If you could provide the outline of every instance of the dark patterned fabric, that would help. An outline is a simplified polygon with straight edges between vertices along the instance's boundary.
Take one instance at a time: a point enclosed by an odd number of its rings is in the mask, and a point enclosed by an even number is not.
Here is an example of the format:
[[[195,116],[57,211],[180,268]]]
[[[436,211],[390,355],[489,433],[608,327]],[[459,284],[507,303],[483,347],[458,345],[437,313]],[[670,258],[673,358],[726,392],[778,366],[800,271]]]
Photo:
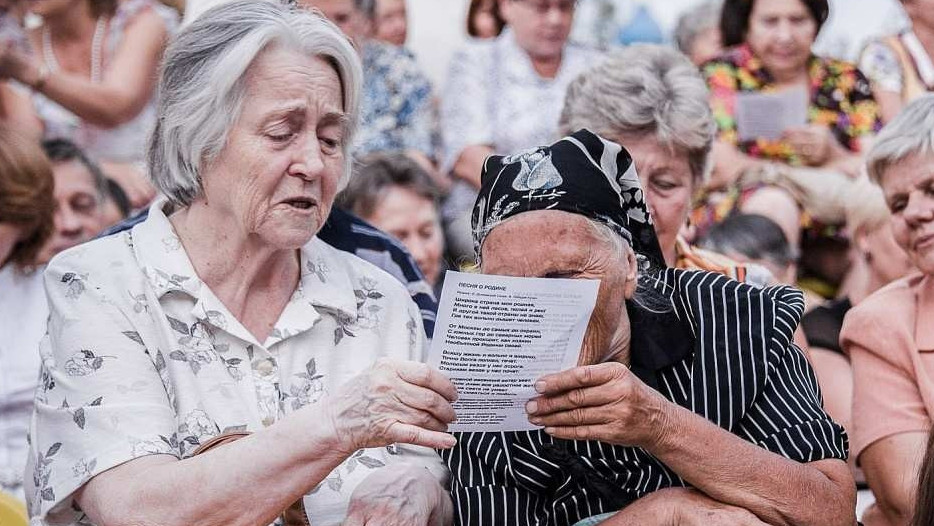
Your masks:
[[[493,228],[506,219],[523,212],[538,210],[558,210],[582,215],[607,225],[628,241],[637,253],[649,259],[653,266],[664,267],[664,261],[632,157],[626,149],[587,130],[581,130],[548,146],[543,146],[509,156],[490,156],[485,162],[481,178],[482,182],[472,218],[472,224],[475,249],[479,257],[484,239]]]
[[[652,277],[652,288],[671,305],[668,313],[654,313],[628,305],[632,329],[631,370],[645,383],[670,400],[751,443],[798,463],[847,458],[848,443],[845,431],[824,412],[815,373],[792,339],[804,307],[803,293],[786,285],[760,289],[710,272],[667,269]],[[541,431],[491,433],[455,433],[459,443],[452,449],[439,452],[452,473],[452,495],[456,525],[535,525],[568,526],[588,517],[615,511],[637,499],[664,488],[687,486],[680,476],[645,449],[591,441],[558,441]]]

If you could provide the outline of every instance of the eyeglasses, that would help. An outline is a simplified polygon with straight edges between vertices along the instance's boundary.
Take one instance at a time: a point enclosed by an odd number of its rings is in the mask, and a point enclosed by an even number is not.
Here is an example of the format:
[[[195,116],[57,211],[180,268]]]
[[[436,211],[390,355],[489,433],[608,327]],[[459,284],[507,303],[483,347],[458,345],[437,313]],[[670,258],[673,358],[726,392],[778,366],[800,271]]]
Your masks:
[[[554,2],[547,0],[513,0],[517,2],[524,4],[534,11],[538,15],[546,16],[551,9],[557,9],[562,14],[568,15],[573,13],[577,4],[577,0],[559,0]]]

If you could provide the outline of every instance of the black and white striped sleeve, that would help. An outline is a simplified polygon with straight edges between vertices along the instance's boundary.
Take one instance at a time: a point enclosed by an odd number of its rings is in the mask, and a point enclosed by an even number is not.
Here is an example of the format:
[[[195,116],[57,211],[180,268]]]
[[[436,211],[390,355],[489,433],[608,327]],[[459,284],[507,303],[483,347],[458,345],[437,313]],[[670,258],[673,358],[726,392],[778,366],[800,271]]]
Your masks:
[[[773,300],[767,302],[775,324],[765,335],[769,340],[765,384],[737,430],[749,440],[766,449],[798,462],[809,462],[825,459],[847,459],[848,440],[844,429],[832,420],[823,408],[820,391],[815,374],[804,353],[793,342],[793,334],[800,320],[804,305],[803,293],[789,287],[774,287],[763,292]]]

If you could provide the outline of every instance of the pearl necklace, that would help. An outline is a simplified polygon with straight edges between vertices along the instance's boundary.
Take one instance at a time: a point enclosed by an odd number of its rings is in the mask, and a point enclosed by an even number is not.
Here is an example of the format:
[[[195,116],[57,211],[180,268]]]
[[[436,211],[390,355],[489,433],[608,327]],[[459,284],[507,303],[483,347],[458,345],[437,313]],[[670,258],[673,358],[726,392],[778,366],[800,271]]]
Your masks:
[[[102,59],[102,50],[104,33],[106,26],[106,20],[102,17],[98,17],[92,39],[91,48],[91,73],[90,78],[93,83],[100,83],[101,79]],[[47,26],[43,26],[42,36],[43,58],[48,68],[53,71],[60,69],[52,46],[51,35]]]

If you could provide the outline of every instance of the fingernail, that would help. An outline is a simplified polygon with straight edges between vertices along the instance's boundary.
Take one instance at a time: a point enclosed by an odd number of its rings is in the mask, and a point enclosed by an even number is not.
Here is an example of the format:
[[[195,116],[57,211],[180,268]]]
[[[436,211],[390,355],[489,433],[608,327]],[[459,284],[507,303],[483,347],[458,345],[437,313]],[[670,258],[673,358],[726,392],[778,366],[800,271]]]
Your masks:
[[[536,401],[532,400],[526,404],[526,410],[528,414],[536,413],[538,409],[538,404]]]
[[[529,419],[530,423],[534,424],[535,425],[540,425],[541,421],[541,418],[537,417],[530,417]]]
[[[538,393],[543,393],[546,387],[546,383],[543,381],[538,381],[534,383],[534,388]]]
[[[453,436],[449,436],[445,441],[447,447],[454,447],[457,443],[457,439]]]

